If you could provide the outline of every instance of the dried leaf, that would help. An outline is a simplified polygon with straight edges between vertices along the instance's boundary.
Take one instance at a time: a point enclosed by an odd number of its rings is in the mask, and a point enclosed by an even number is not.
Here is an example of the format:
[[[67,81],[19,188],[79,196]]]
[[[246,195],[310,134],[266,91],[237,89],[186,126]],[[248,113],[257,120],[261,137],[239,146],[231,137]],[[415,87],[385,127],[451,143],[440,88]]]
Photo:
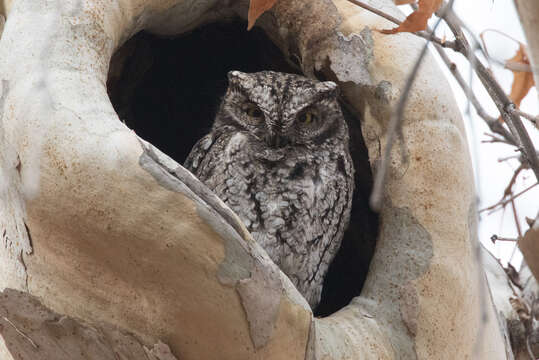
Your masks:
[[[440,7],[442,3],[442,0],[418,0],[418,9],[412,13],[397,27],[392,29],[387,30],[380,30],[381,33],[388,34],[393,34],[401,32],[415,32],[425,30],[427,26],[427,22],[434,12],[436,12]]]
[[[509,97],[517,107],[520,106],[521,101],[528,93],[531,88],[535,85],[532,72],[527,72],[511,70],[514,76],[511,91]],[[530,65],[529,60],[526,54],[525,46],[521,43],[519,49],[514,57],[506,61],[506,63],[517,63],[525,65]]]
[[[273,7],[277,0],[250,0],[250,3],[248,13],[248,25],[247,30],[250,30],[254,25],[257,19],[265,12]]]
[[[519,248],[523,255],[524,259],[528,265],[535,278],[539,280],[539,223],[528,229],[523,237],[518,243]]]

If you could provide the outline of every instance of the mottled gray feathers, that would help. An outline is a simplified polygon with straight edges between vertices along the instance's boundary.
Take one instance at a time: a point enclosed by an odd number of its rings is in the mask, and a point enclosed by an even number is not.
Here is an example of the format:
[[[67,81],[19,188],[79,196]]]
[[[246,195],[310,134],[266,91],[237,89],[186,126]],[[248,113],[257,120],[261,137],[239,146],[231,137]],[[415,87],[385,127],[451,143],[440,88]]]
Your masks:
[[[210,133],[197,142],[184,165],[219,196],[239,216],[251,233],[314,308],[319,302],[324,277],[329,265],[340,246],[344,231],[349,220],[353,187],[353,167],[349,152],[349,137],[347,127],[337,100],[337,88],[333,82],[319,82],[300,76],[267,71],[251,74],[232,71],[229,75],[229,85]]]

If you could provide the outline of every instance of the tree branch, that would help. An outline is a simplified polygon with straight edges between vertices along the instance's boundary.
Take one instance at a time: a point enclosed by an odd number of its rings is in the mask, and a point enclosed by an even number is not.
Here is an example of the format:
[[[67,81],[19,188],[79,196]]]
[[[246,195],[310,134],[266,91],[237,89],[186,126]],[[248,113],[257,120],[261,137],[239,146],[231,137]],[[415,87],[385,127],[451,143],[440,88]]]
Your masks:
[[[535,127],[539,129],[539,116],[534,116],[525,112],[521,111],[515,104],[511,104],[505,109],[509,112],[513,112],[522,117],[530,121]]]
[[[442,60],[446,65],[465,94],[476,110],[478,115],[483,119],[491,131],[500,135],[504,138],[506,142],[512,145],[517,145],[513,137],[503,126],[497,119],[489,115],[483,108],[473,92],[458,70],[456,65],[449,58],[443,49],[439,46],[435,44],[435,48]]]
[[[376,8],[361,1],[357,0],[347,0],[350,2],[371,12],[392,22],[397,25],[401,25],[402,21]],[[457,44],[453,41],[447,41],[439,38],[430,33],[422,31],[412,33],[427,40],[437,44],[442,47],[446,48],[450,48],[457,52]]]
[[[444,14],[438,14],[443,17],[455,37],[455,41],[460,44],[460,52],[466,57],[471,59],[477,75],[494,102],[516,141],[517,146],[522,153],[536,177],[539,181],[539,158],[528,134],[521,120],[519,115],[512,111],[507,110],[513,103],[490,73],[471,50],[468,42],[461,28],[462,21],[451,10]]]
[[[491,212],[494,212],[495,208],[501,206],[501,207],[505,207],[509,202],[517,198],[531,189],[538,185],[539,185],[539,181],[516,194],[505,200],[502,200],[497,203],[490,206],[479,211],[479,213],[490,210],[494,210]]]
[[[491,130],[501,135],[510,143],[518,147],[539,181],[539,158],[531,140],[520,118],[522,116],[530,120],[537,127],[537,118],[524,113],[520,113],[498,83],[473,52],[461,28],[465,25],[450,9],[446,14],[447,5],[435,13],[440,19],[444,19],[455,37],[453,42],[444,42],[434,36],[433,31],[429,33],[419,32],[413,33],[419,36],[427,38],[427,44],[431,41],[435,41],[437,51],[441,53],[439,46],[448,47],[464,55],[470,62],[481,82],[489,94],[509,128],[509,132],[497,121],[491,121],[492,119],[482,108],[474,96],[469,98],[480,116],[484,119]],[[396,24],[401,24],[400,20],[358,0],[347,0]],[[464,81],[455,71],[454,67],[446,56],[444,61],[467,95],[473,94]],[[378,192],[375,196],[374,189],[371,203],[380,201]]]

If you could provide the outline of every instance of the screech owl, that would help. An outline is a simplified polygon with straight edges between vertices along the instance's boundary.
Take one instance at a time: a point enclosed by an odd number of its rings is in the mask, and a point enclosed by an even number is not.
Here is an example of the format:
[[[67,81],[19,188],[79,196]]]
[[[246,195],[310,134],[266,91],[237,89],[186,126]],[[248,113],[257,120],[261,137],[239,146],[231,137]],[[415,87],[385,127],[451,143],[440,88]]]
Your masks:
[[[241,219],[256,240],[305,297],[313,309],[319,303],[325,274],[339,247],[350,217],[353,188],[353,167],[349,149],[349,133],[337,99],[338,89],[334,82],[320,82],[296,75],[267,71],[249,74],[231,70],[228,75],[229,85],[216,117],[210,133],[198,141],[187,158],[185,166],[220,197]]]

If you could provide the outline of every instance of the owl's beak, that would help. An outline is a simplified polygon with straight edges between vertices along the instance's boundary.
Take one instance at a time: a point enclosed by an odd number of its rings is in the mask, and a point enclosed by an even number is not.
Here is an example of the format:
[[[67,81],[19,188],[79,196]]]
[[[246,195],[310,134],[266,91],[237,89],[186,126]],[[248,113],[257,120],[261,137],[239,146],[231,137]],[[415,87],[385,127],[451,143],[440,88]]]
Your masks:
[[[288,139],[284,136],[277,134],[271,134],[271,133],[266,135],[264,140],[268,146],[274,148],[278,148],[286,146],[288,143]]]

